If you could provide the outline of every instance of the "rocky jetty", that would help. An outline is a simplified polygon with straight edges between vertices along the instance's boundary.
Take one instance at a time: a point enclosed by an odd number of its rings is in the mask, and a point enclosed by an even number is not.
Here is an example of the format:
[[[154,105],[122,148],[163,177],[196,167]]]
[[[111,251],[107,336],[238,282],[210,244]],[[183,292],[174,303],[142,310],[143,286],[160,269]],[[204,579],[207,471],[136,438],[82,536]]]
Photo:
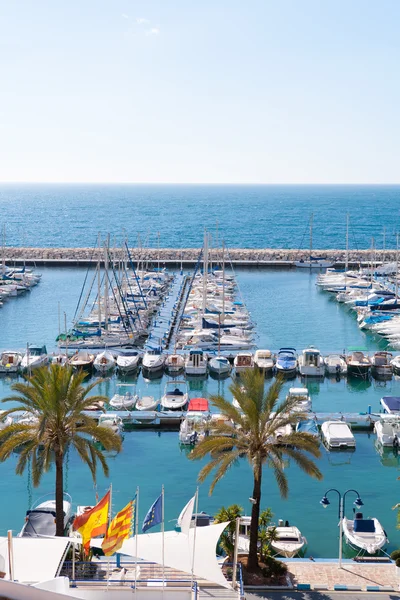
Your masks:
[[[6,247],[4,254],[7,263],[48,264],[87,264],[97,262],[99,256],[103,259],[104,251],[97,248],[44,248],[22,247]],[[302,259],[307,260],[309,256],[309,250],[277,249],[245,249],[233,248],[226,252],[225,256],[235,264],[256,265],[291,264]],[[145,260],[154,263],[160,260],[161,264],[197,263],[200,252],[200,248],[190,248],[178,249],[164,248],[160,249],[154,248],[130,248],[131,258],[136,262]],[[315,249],[312,254],[339,263],[345,263],[345,250],[321,250]],[[349,255],[349,263],[354,265],[359,263],[366,264],[371,261],[371,250],[350,250]],[[374,254],[374,263],[396,260],[396,250],[376,250]],[[211,261],[217,261],[221,259],[221,250],[212,249],[211,254]],[[110,254],[117,260],[122,258],[122,249],[110,249]]]

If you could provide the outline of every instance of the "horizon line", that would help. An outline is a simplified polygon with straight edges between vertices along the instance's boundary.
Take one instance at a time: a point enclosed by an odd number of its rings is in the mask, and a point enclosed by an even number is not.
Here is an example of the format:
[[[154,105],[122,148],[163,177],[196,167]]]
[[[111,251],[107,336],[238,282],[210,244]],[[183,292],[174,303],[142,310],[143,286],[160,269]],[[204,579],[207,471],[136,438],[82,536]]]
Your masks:
[[[0,181],[0,185],[173,185],[214,186],[297,186],[400,186],[400,182],[323,182],[230,182],[163,182],[141,181],[18,181],[8,180]]]

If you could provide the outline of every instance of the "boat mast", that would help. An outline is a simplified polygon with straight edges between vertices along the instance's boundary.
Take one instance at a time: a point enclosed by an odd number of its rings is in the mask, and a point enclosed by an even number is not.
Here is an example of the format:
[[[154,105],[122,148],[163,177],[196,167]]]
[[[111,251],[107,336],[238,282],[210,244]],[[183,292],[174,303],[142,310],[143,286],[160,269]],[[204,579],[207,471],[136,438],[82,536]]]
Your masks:
[[[345,274],[346,274],[348,270],[349,258],[349,213],[347,213],[346,218],[346,245],[345,264]]]
[[[396,271],[395,292],[395,301],[397,302],[398,291],[399,275],[399,233],[397,233],[396,236]]]
[[[222,243],[222,274],[223,278],[222,301],[222,322],[224,322],[225,314],[225,267],[224,244],[224,240]]]
[[[160,234],[159,230],[157,234],[158,244],[158,273],[160,273]]]
[[[311,213],[310,222],[310,268],[311,266],[312,249],[313,243],[313,213]]]
[[[203,273],[203,292],[202,307],[203,319],[206,312],[207,290],[207,283],[208,261],[208,237],[206,229],[204,235],[204,250]]]
[[[106,332],[108,329],[108,302],[109,298],[108,283],[108,266],[109,268],[108,259],[108,253],[109,249],[110,237],[108,233],[105,245],[105,250],[104,265],[105,269],[104,290],[104,322],[105,320],[104,328]]]
[[[98,316],[99,328],[101,328],[101,278],[100,259],[101,241],[100,232],[98,235],[98,261],[97,265],[98,285],[97,297],[98,307]]]

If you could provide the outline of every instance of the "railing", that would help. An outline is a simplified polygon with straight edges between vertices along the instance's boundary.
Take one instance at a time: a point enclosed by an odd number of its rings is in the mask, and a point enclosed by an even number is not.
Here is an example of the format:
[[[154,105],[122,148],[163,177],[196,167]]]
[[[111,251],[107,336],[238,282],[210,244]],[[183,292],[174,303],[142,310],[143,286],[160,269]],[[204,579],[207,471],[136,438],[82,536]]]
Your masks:
[[[238,570],[238,575],[237,580],[239,584],[239,586],[240,600],[244,599],[244,586],[243,581],[242,564],[239,562],[237,566]]]
[[[240,595],[241,600],[244,598],[244,587],[243,580],[242,565],[239,561],[236,567],[236,586]],[[224,566],[228,568],[224,573],[225,578],[230,582],[234,581],[233,580],[233,563],[225,563]]]
[[[198,600],[198,585],[196,581],[193,583],[192,592],[193,592],[192,596],[193,600]]]

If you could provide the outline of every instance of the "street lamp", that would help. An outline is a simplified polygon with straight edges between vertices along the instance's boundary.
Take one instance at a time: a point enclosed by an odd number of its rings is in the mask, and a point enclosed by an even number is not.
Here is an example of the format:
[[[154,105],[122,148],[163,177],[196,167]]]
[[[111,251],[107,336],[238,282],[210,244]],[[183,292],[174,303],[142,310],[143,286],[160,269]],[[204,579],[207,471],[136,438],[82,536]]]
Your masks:
[[[358,509],[364,504],[360,497],[359,493],[353,489],[349,489],[344,492],[343,495],[335,488],[329,488],[320,502],[323,508],[327,508],[331,504],[327,496],[331,492],[335,492],[338,494],[339,508],[339,525],[340,529],[339,536],[339,568],[343,567],[342,566],[342,548],[343,526],[343,520],[345,512],[345,498],[348,493],[351,492],[355,493],[357,496],[356,501],[355,499],[354,504]]]

